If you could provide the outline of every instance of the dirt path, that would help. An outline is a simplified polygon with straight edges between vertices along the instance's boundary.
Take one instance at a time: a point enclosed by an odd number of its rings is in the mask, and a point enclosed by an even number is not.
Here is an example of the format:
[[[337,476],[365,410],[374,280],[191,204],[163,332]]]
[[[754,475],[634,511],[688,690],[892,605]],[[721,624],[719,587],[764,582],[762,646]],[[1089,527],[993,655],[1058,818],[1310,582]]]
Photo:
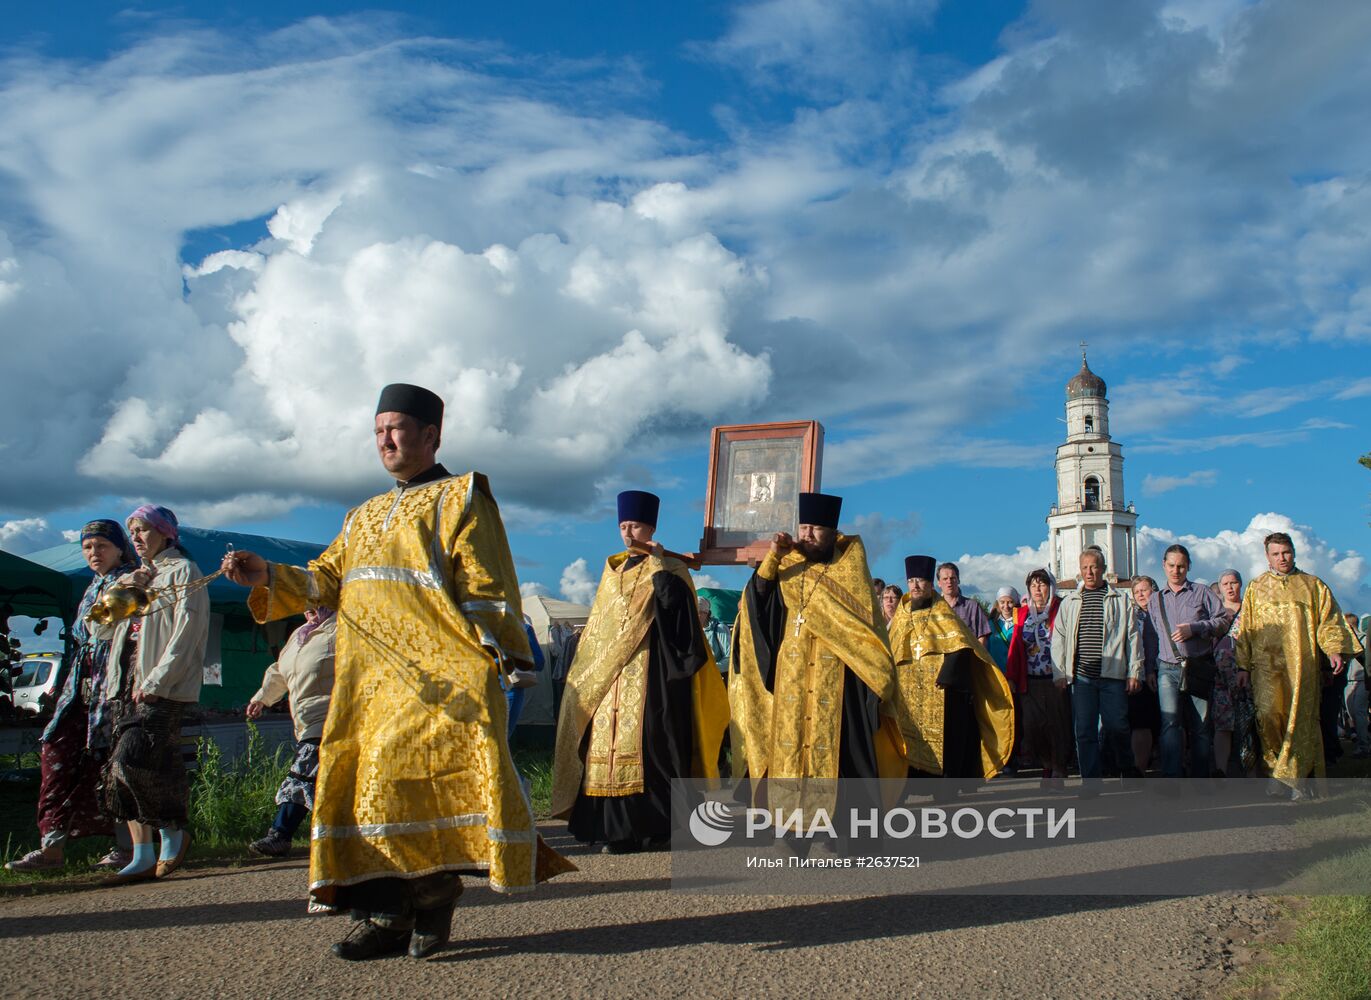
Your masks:
[[[192,868],[162,883],[46,894],[0,901],[0,959],[9,996],[329,997],[652,996],[797,996],[873,989],[876,995],[934,997],[1211,997],[1228,981],[1242,943],[1277,919],[1271,901],[1247,895],[1180,898],[921,896],[866,898],[700,896],[669,893],[670,858],[666,853],[613,857],[585,853],[549,826],[543,833],[583,868],[518,901],[501,897],[469,879],[449,949],[424,964],[405,958],[360,964],[343,963],[327,953],[327,945],[347,931],[346,917],[307,917],[303,900],[307,872],[304,859],[236,868]]]

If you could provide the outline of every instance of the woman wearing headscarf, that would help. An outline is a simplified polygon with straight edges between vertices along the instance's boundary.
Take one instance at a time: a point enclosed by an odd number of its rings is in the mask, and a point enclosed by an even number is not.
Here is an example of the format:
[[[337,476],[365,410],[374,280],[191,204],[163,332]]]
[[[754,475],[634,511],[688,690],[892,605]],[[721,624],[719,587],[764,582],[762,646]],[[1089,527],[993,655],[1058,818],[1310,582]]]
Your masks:
[[[173,512],[164,507],[143,504],[125,520],[134,548],[144,565],[121,580],[162,591],[142,617],[122,620],[110,627],[110,655],[105,694],[113,703],[114,744],[102,781],[102,806],[114,819],[128,822],[133,842],[133,860],[110,880],[119,883],[167,876],[183,862],[189,843],[186,825],[189,789],[183,761],[180,734],[184,714],[198,702],[209,626],[209,599],[203,587],[187,594],[184,590],[203,576],[180,542],[178,522]],[[161,835],[160,855],[153,850],[153,832]]]
[[[1051,651],[1052,628],[1060,604],[1053,575],[1044,568],[1030,572],[1025,581],[1027,597],[1017,614],[1007,656],[1006,675],[1012,689],[1020,693],[1024,719],[1024,736],[1029,757],[1041,763],[1043,771],[1040,788],[1051,791],[1063,791],[1073,737],[1068,694],[1054,684]]]
[[[267,708],[288,696],[297,748],[288,773],[279,788],[275,800],[278,809],[267,834],[249,845],[250,851],[266,857],[284,857],[288,855],[294,834],[313,808],[319,763],[319,748],[333,690],[337,614],[333,608],[318,607],[305,610],[305,622],[287,640],[276,662],[266,669],[261,686],[248,703],[246,714],[248,719],[257,720]]]
[[[1007,665],[1008,649],[1020,607],[1020,596],[1014,588],[1006,586],[998,590],[991,617],[991,632],[987,640],[987,649],[998,667],[1004,672]]]
[[[62,662],[67,674],[58,686],[60,692],[52,716],[40,739],[41,778],[37,817],[42,846],[5,866],[13,871],[39,871],[60,868],[64,862],[64,846],[69,839],[95,835],[108,835],[113,831],[109,819],[101,814],[96,793],[101,759],[110,746],[109,705],[102,695],[110,642],[94,637],[84,618],[94,604],[118,578],[134,569],[138,561],[122,528],[115,520],[99,519],[87,523],[79,533],[82,554],[95,575],[83,594],[71,632],[74,647]],[[98,863],[101,867],[122,867],[129,859],[117,846]]]
[[[1221,573],[1216,583],[1216,589],[1226,611],[1233,615],[1233,621],[1227,633],[1215,643],[1214,652],[1217,669],[1216,679],[1209,710],[1213,726],[1213,753],[1216,771],[1227,776],[1236,718],[1235,707],[1239,692],[1235,654],[1236,638],[1240,630],[1243,580],[1238,570],[1230,568]]]

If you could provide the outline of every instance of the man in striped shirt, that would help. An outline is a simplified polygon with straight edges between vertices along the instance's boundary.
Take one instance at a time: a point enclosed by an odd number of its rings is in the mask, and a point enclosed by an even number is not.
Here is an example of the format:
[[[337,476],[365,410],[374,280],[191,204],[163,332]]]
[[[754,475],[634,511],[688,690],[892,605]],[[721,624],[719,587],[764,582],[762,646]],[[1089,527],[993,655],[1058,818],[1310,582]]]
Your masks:
[[[1072,687],[1072,711],[1082,783],[1081,796],[1098,795],[1101,781],[1100,731],[1111,742],[1117,760],[1124,763],[1124,776],[1140,775],[1132,760],[1127,714],[1127,694],[1140,690],[1145,670],[1135,615],[1135,604],[1127,594],[1109,587],[1104,578],[1106,564],[1103,552],[1094,547],[1086,549],[1080,556],[1080,587],[1064,596],[1052,629],[1052,656],[1054,675],[1058,688]]]

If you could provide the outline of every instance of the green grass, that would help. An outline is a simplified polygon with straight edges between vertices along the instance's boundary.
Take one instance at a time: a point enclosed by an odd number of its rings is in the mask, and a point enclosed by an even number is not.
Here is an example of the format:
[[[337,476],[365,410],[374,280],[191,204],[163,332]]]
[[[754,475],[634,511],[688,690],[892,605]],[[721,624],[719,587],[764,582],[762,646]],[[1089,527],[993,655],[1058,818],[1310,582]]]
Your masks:
[[[226,761],[220,748],[212,740],[201,738],[197,754],[197,768],[191,783],[188,817],[192,843],[208,849],[241,848],[265,833],[276,810],[275,794],[288,769],[292,756],[290,749],[282,745],[269,753],[256,725],[249,721],[247,725],[248,742],[245,753],[232,762]]]
[[[1363,1000],[1371,996],[1371,896],[1322,896],[1300,901],[1295,910],[1296,926],[1292,937],[1273,946],[1267,959],[1244,977],[1236,996],[1278,996],[1286,1000]]]
[[[550,813],[552,789],[552,757],[549,751],[538,749],[527,749],[517,748],[513,754],[516,767],[520,773],[529,783],[530,798],[535,817],[539,819],[546,819]]]

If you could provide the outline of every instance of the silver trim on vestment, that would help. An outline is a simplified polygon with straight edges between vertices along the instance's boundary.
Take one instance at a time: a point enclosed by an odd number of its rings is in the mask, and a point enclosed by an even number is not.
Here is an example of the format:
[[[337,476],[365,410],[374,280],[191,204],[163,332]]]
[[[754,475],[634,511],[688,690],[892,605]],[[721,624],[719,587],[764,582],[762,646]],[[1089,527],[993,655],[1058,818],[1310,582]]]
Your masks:
[[[442,590],[442,581],[431,573],[406,567],[384,566],[355,567],[346,573],[342,581],[343,585],[360,581],[404,583],[438,590]]]
[[[484,825],[487,821],[486,813],[471,813],[426,820],[391,823],[362,824],[353,826],[330,826],[321,824],[313,827],[312,834],[314,839],[372,838],[397,836]],[[486,834],[488,840],[503,843],[533,843],[536,836],[535,830],[506,830],[487,827]]]

